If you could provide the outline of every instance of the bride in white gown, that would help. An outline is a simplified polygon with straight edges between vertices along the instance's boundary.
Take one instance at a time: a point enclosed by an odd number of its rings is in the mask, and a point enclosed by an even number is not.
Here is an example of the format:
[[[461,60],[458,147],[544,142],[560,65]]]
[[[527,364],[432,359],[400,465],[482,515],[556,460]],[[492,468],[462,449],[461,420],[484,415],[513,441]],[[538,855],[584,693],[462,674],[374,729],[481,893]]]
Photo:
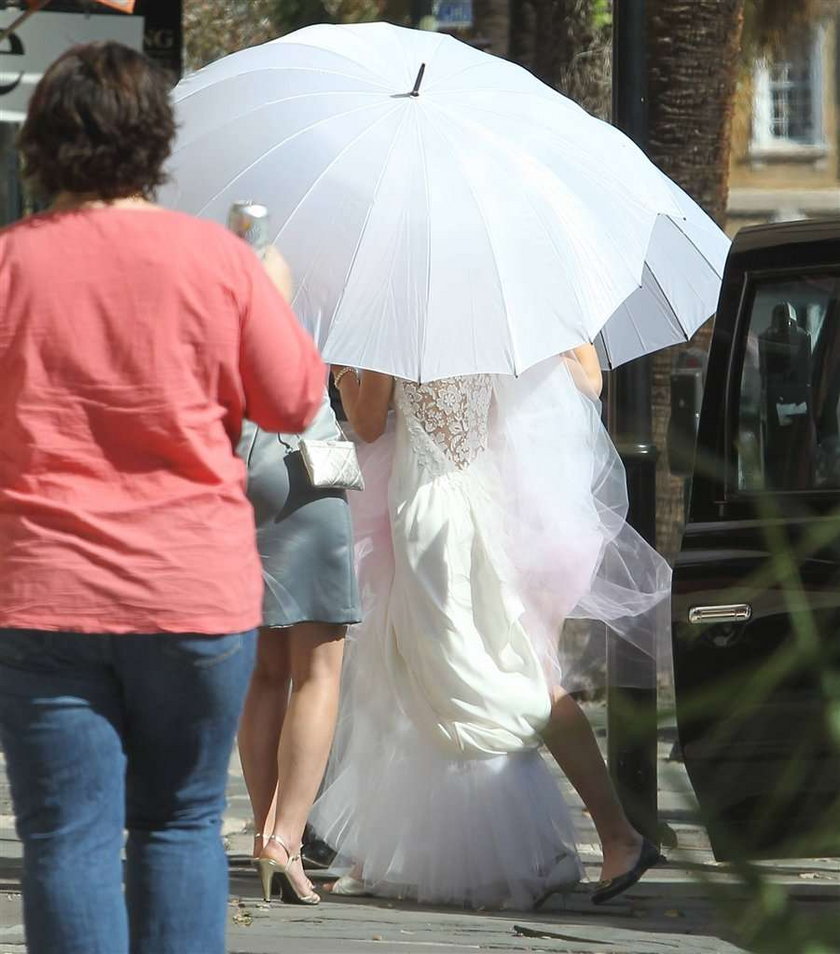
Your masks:
[[[334,370],[348,417],[360,439],[374,442],[362,461],[368,485],[353,513],[366,620],[350,635],[340,725],[327,784],[312,818],[319,833],[356,867],[336,885],[338,893],[369,893],[475,907],[531,907],[550,891],[571,888],[582,876],[569,809],[538,748],[543,738],[587,803],[604,846],[603,894],[625,890],[660,856],[630,825],[616,799],[588,723],[562,688],[556,646],[562,619],[575,614],[618,621],[641,614],[661,599],[667,588],[667,569],[625,524],[621,493],[617,504],[606,498],[614,491],[615,454],[607,438],[609,467],[604,467],[604,436],[595,403],[601,373],[586,347],[517,380],[481,374],[419,384],[368,371]],[[553,416],[554,432],[540,434]]]

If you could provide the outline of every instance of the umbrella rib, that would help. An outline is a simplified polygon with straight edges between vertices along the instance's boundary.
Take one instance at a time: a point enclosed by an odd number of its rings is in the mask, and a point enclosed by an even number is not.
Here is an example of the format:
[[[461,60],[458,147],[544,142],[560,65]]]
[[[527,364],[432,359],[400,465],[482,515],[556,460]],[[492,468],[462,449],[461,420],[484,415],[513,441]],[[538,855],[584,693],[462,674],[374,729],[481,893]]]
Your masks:
[[[555,239],[546,226],[545,220],[540,213],[539,209],[535,206],[532,198],[528,193],[524,193],[526,199],[533,212],[536,219],[543,233],[558,257],[562,261],[563,257],[562,250],[557,244]],[[585,326],[578,330],[582,337],[582,343],[591,341],[591,333]],[[627,269],[628,276],[636,287],[640,287],[640,281],[634,274]],[[556,174],[550,168],[541,163],[540,164],[554,179],[558,178]],[[507,143],[507,147],[511,148],[511,144]],[[625,296],[622,302],[629,296]],[[580,312],[584,310],[579,307]],[[448,112],[444,110],[444,115]]]
[[[559,247],[555,238],[547,227],[540,211],[534,203],[531,195],[526,193],[526,197],[529,205],[545,237],[554,251],[558,259],[562,261],[564,257],[563,250]],[[591,332],[584,327],[579,330],[583,334],[585,342],[591,342]],[[580,301],[579,296],[576,296],[579,312],[583,311]]]
[[[673,316],[675,324],[682,332],[685,337],[686,330],[678,314],[675,309],[671,300],[665,291],[658,277],[649,264],[646,263],[645,270],[653,279],[661,294],[663,300]],[[641,342],[644,346],[644,342],[640,336]]]
[[[187,91],[174,102],[176,106],[201,93],[211,90],[220,85],[228,83],[233,79],[256,75],[260,73],[305,72],[339,77],[356,82],[367,82],[378,87],[384,92],[391,92],[393,88],[389,84],[366,79],[362,76],[355,76],[328,69],[320,69],[311,67],[293,66],[266,66],[256,69],[244,71],[233,76],[226,76],[193,90]]]
[[[179,136],[178,146],[171,155],[176,156],[185,148],[192,148],[204,138],[217,136],[225,130],[239,122],[260,113],[263,109],[280,104],[319,97],[335,97],[341,95],[353,96],[372,95],[377,94],[352,91],[322,91],[302,94],[264,102],[244,112],[228,118],[222,125],[216,126],[197,137],[182,141],[182,137]],[[347,115],[347,111],[325,118],[327,119]]]
[[[495,111],[489,107],[471,104],[470,111],[470,121],[483,130],[488,130],[487,125],[480,116],[486,114],[495,119],[514,119],[528,129],[542,135],[548,136],[561,142],[565,132],[554,124],[538,121],[534,117],[522,115],[511,111]],[[604,171],[602,163],[592,161],[594,156],[579,158],[573,150],[563,154],[564,161],[574,164],[576,173],[589,180],[598,188],[603,188]],[[644,207],[649,203],[641,201],[631,188],[627,187],[625,200]],[[447,114],[453,113],[448,99],[447,104],[437,103],[438,107]],[[589,120],[596,121],[576,104],[572,104],[577,112],[584,114]],[[527,91],[512,91],[504,90],[505,94],[528,95]],[[625,182],[616,173],[610,177],[618,184]],[[447,91],[447,96],[451,97],[457,92],[476,92],[467,89],[459,91]],[[664,175],[648,159],[648,165],[652,167],[658,176]],[[671,216],[667,211],[659,211],[657,214]]]
[[[666,218],[668,218],[693,247],[717,277],[722,279],[722,272],[712,263],[687,232],[682,229],[674,216],[666,215]]]
[[[599,333],[602,346],[603,346],[609,370],[613,370],[614,366],[610,347],[604,328]]]
[[[452,81],[455,78],[461,76],[465,73],[477,68],[486,68],[487,63],[482,61],[478,63],[473,63],[465,67],[450,74],[446,78],[448,83]],[[450,89],[447,89],[447,93],[449,93]]]
[[[204,204],[196,214],[200,216],[217,198],[239,179],[252,169],[258,165],[274,152],[282,147],[295,138],[321,125],[337,118],[346,116],[369,109],[378,104],[370,104],[356,109],[322,119],[298,130],[293,134],[286,137],[239,172],[219,189]],[[360,137],[356,137],[347,146],[351,145]]]
[[[505,69],[515,68],[536,82],[537,85],[545,87],[546,98],[554,99],[558,94],[533,76],[529,71],[509,61],[505,61]],[[447,75],[446,79],[448,84],[455,79],[475,69],[486,69],[489,65],[487,61],[482,61],[469,64],[461,69]],[[538,90],[504,90],[498,86],[499,91],[514,93],[519,91],[528,95],[536,95]],[[475,92],[478,87],[467,87],[462,91]],[[458,90],[453,90],[447,87],[447,95],[451,92],[461,92]],[[494,93],[498,87],[493,86]],[[581,108],[578,104],[573,104]]]
[[[396,109],[392,109],[373,123],[366,127],[347,143],[341,149],[324,168],[312,183],[294,207],[286,217],[284,222],[275,237],[275,241],[280,237],[299,209],[324,177],[346,153],[352,147],[375,127],[390,117]]]
[[[431,229],[428,223],[429,219],[430,199],[431,192],[426,149],[424,141],[418,131],[418,137],[422,158],[424,191],[426,199],[427,218],[426,241],[425,312],[426,319],[421,326],[421,338],[418,349],[418,362],[416,370],[417,381],[422,383],[422,375],[423,361],[425,356],[428,326],[429,305],[431,292]]]
[[[576,102],[549,89],[546,94],[541,95],[532,90],[516,89],[499,85],[484,89],[475,87],[447,88],[446,95],[448,99],[459,94],[465,94],[487,93],[494,96],[498,93],[507,96],[513,96],[534,97],[551,104],[556,109],[561,109],[574,114],[578,120],[583,116],[592,121],[606,122],[598,119],[588,112]],[[510,115],[520,118],[524,118],[514,111]],[[539,127],[545,127],[544,123],[531,123]],[[487,111],[486,106],[483,111]]]
[[[464,181],[477,209],[482,222],[484,224],[488,242],[494,253],[492,257],[494,269],[496,276],[496,284],[504,305],[506,318],[508,314],[508,305],[491,235],[484,209],[473,187],[468,175],[465,174],[464,165],[451,139],[444,130],[440,128],[440,124],[436,123],[438,133],[450,147],[462,173]],[[518,373],[516,351],[513,339],[513,335],[509,333],[509,342],[511,353],[513,357],[514,373]],[[431,120],[427,113],[427,119]]]
[[[442,45],[451,39],[445,34],[426,31],[420,31],[425,41],[431,41],[435,40],[433,48],[426,50],[413,49],[418,45],[414,42],[415,36],[412,31],[405,31],[412,34],[412,41],[408,46],[404,41],[404,37],[400,34],[395,38],[403,52],[409,81],[417,75],[413,72],[421,61],[431,66]],[[416,60],[413,69],[407,65],[413,60]]]
[[[632,310],[628,307],[627,308],[629,298],[622,303],[626,308],[628,322],[634,331],[644,355],[645,350],[645,341],[638,324],[633,316]],[[666,302],[668,302],[666,297]]]
[[[334,49],[328,49],[323,46],[312,43],[301,42],[297,40],[292,43],[285,38],[278,38],[277,44],[289,47],[304,48],[316,51],[322,55],[326,52],[351,63],[355,66],[359,67],[359,62],[347,55]],[[292,67],[296,69],[311,69],[317,72],[320,70],[310,67]],[[389,84],[382,84],[384,88],[390,88]],[[368,72],[372,72],[365,67],[363,68]]]
[[[330,328],[330,334],[338,324],[337,317],[349,286],[349,282],[367,231],[372,213],[374,207],[400,132],[405,123],[408,113],[405,113],[402,121],[395,131],[375,186],[361,230],[342,284],[342,291],[333,311],[333,318]],[[330,340],[328,335],[325,348]],[[371,126],[361,134],[368,132]]]

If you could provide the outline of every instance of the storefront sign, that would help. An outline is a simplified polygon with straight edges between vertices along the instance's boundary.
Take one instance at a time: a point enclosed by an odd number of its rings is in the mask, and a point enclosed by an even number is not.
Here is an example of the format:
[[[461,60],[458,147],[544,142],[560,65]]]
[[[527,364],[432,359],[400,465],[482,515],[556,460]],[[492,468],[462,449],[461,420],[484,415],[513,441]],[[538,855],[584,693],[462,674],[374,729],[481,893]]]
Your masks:
[[[182,23],[182,0],[137,0],[135,7],[135,16],[143,16],[145,23],[144,52],[171,73],[173,84],[181,77],[182,67],[183,28]]]
[[[140,16],[124,16],[49,12],[45,10],[28,19],[18,31],[10,35],[0,46],[0,122],[22,122],[25,118],[28,102],[34,88],[48,66],[70,46],[98,40],[116,40],[138,50],[143,50],[144,32],[144,18]],[[7,26],[20,14],[15,10],[0,11],[0,28]]]

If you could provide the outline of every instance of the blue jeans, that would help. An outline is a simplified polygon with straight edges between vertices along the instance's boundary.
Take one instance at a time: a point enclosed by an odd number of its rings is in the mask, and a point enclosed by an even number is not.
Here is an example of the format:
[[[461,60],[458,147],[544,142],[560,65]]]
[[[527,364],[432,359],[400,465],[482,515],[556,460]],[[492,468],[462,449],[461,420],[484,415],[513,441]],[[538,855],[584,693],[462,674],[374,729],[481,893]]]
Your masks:
[[[25,927],[29,954],[223,954],[228,892],[227,864],[220,833],[231,748],[254,660],[256,635],[252,632],[214,637],[194,635],[101,635],[0,629],[0,737],[6,758],[19,835],[24,847],[23,886]],[[125,890],[123,894],[121,853],[127,828]]]

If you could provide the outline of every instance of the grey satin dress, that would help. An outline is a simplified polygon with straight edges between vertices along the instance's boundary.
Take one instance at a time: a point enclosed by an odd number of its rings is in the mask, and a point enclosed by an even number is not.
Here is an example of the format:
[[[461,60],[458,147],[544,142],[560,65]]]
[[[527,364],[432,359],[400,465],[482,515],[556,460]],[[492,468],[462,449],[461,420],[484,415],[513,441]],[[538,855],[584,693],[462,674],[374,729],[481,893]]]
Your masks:
[[[346,492],[312,487],[301,457],[298,436],[269,433],[246,420],[237,451],[248,467],[247,493],[254,509],[258,548],[262,563],[265,587],[263,603],[263,626],[285,627],[306,621],[346,624],[359,622],[361,615],[354,565],[352,526]],[[327,394],[315,419],[303,436],[315,439],[331,439],[341,436]]]

